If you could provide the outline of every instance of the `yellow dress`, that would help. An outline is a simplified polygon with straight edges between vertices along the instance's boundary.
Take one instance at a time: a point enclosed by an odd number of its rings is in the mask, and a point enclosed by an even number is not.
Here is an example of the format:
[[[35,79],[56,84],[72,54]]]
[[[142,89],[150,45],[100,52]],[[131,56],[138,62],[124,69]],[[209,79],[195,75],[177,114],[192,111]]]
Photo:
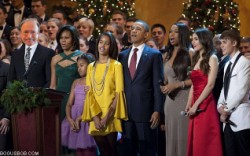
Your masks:
[[[104,80],[103,91],[97,91],[101,89],[101,85],[96,85],[97,90],[93,88],[93,81],[96,81],[96,83],[100,83],[103,78],[105,71],[106,67],[106,63],[102,64],[96,64],[96,71],[93,75],[94,67],[94,62],[88,65],[86,81],[86,85],[90,87],[90,88],[86,96],[82,117],[82,120],[90,122],[89,129],[89,135],[106,135],[112,132],[122,132],[121,119],[127,120],[127,112],[125,103],[124,86],[124,82],[122,64],[116,60],[110,59],[110,64],[108,68],[106,76]],[[114,99],[117,92],[118,96],[115,112],[112,119],[110,119],[106,126],[104,130],[97,130],[94,124],[93,117],[97,115],[101,116],[101,118],[104,118],[108,112],[109,109]],[[92,79],[94,74],[94,80]]]

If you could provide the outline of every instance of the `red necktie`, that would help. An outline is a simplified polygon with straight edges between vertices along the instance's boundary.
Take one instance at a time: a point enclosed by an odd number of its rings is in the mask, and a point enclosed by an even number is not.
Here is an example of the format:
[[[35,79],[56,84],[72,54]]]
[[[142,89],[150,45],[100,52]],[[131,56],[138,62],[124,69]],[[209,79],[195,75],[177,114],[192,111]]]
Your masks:
[[[129,69],[131,78],[133,79],[134,77],[134,75],[136,71],[136,67],[137,57],[137,53],[138,49],[136,48],[134,48],[132,57],[131,58]]]

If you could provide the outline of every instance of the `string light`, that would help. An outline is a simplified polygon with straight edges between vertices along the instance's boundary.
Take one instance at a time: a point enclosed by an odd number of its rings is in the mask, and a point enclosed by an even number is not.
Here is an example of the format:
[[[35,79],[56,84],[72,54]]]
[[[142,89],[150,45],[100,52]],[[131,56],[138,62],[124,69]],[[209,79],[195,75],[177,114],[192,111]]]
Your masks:
[[[111,15],[114,10],[120,10],[122,11],[129,16],[135,16],[135,9],[134,11],[135,5],[134,0],[69,0],[75,2],[78,4],[76,9],[75,9],[78,14],[81,14],[90,18],[94,21],[95,25],[95,30],[94,35],[96,36],[100,34],[103,30],[103,27],[110,21]]]
[[[215,33],[220,33],[225,29],[232,28],[236,28],[240,31],[240,21],[238,16],[239,12],[237,3],[233,2],[233,0],[190,0],[187,2],[183,3],[183,14],[191,20],[193,29],[196,29],[200,27],[207,27]]]

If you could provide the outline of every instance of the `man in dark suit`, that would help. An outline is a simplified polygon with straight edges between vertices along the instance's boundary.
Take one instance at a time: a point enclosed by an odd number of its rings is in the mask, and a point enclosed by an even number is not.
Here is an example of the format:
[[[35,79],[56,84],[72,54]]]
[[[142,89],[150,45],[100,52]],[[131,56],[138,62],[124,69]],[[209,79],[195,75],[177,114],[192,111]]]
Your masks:
[[[7,144],[9,140],[12,140],[8,137],[10,137],[9,131],[10,125],[10,117],[8,113],[5,110],[3,106],[0,102],[0,151],[8,150]],[[7,83],[7,77],[9,68],[9,64],[5,63],[0,60],[0,98],[2,93],[2,92],[5,88]]]
[[[46,12],[46,4],[45,0],[32,0],[31,5],[32,13],[36,15],[41,18],[42,22],[46,21],[49,19],[49,15],[48,17],[45,12]]]
[[[26,19],[22,22],[20,26],[21,32],[21,38],[23,42],[24,43],[22,47],[15,52],[12,57],[10,67],[10,71],[8,76],[8,80],[10,81],[17,80],[26,80],[27,82],[27,86],[38,87],[49,87],[50,85],[51,71],[50,64],[51,66],[51,59],[54,55],[54,51],[48,48],[42,46],[37,42],[38,38],[39,28],[39,24],[36,19],[29,18],[31,19]]]
[[[224,67],[227,62],[228,60],[229,62],[229,57],[230,56],[226,55],[223,56],[221,47],[220,34],[216,34],[218,35],[215,35],[213,39],[213,43],[215,47],[217,53],[216,54],[219,60],[219,66],[217,75],[215,84],[213,90],[213,94],[216,101],[217,102],[219,98],[221,90],[223,86],[223,79],[224,71]]]
[[[10,0],[1,0],[1,3],[0,4],[4,6],[6,8],[7,14],[9,12],[11,4]]]
[[[6,24],[6,19],[8,15],[5,7],[1,5],[0,6],[0,39],[6,39],[10,41],[9,36],[10,38],[10,34],[11,28],[10,26]]]
[[[133,44],[131,49],[128,49],[120,53],[119,57],[119,61],[122,63],[123,67],[125,87],[125,91],[127,106],[128,116],[129,120],[124,122],[124,135],[128,141],[128,146],[126,149],[126,155],[135,156],[139,153],[140,155],[147,156],[152,156],[157,154],[157,127],[159,123],[160,119],[160,113],[163,109],[163,96],[160,90],[159,80],[163,80],[163,68],[162,57],[159,51],[153,49],[145,45],[144,42],[149,32],[149,27],[144,21],[138,20],[132,25],[131,32],[131,40]]]
[[[12,6],[10,8],[7,19],[6,21],[8,25],[13,26],[17,26],[15,27],[19,26],[19,25],[23,19],[28,18],[32,13],[30,9],[31,8],[26,7],[24,4],[23,0],[12,0]]]

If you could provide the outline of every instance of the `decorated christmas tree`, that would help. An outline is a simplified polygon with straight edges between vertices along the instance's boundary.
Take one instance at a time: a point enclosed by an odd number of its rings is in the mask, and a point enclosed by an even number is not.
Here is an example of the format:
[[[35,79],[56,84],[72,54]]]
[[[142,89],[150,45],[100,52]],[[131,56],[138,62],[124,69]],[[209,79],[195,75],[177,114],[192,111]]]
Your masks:
[[[212,32],[217,33],[215,34],[220,33],[224,30],[228,29],[235,28],[239,30],[240,22],[238,15],[239,14],[238,5],[237,3],[233,2],[233,0],[188,0],[188,2],[183,3],[184,7],[183,12],[183,16],[188,17],[191,21],[191,26],[194,31],[197,28],[205,27],[209,28]]]
[[[75,1],[77,3],[76,12],[81,15],[83,15],[91,19],[95,22],[95,30],[94,34],[100,34],[102,31],[105,25],[110,22],[111,15],[114,10],[119,10],[127,14],[127,17],[135,16],[135,12],[134,9],[135,5],[134,0],[72,0]]]

